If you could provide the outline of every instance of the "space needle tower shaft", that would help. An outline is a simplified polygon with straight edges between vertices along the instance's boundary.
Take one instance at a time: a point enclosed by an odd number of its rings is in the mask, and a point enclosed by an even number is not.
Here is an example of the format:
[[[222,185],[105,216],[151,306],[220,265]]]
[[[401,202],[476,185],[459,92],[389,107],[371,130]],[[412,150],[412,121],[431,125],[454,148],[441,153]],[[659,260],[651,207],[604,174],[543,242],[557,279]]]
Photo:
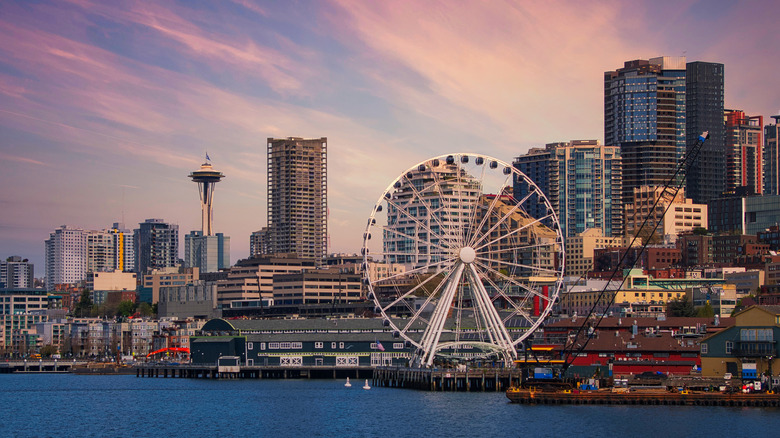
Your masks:
[[[213,194],[216,183],[220,181],[225,176],[221,172],[214,170],[207,155],[207,161],[201,165],[200,169],[190,173],[189,177],[198,184],[202,211],[202,232],[204,236],[209,236],[213,235],[212,228],[212,208]]]

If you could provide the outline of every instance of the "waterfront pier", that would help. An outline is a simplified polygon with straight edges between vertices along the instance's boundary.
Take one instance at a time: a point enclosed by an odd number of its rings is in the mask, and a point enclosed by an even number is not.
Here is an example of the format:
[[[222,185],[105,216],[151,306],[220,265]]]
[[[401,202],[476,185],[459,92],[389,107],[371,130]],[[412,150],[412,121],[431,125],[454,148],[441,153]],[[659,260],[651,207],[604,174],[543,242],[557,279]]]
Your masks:
[[[86,365],[87,361],[57,360],[44,360],[13,360],[0,363],[0,374],[13,373],[66,373],[70,372],[75,368],[81,367]]]
[[[190,364],[144,364],[135,366],[136,377],[175,378],[237,379],[346,379],[347,377],[355,379],[371,379],[373,374],[373,367],[345,367],[323,366],[294,367],[264,366],[221,367],[216,365]]]
[[[374,386],[413,389],[433,391],[486,391],[499,392],[504,391],[513,386],[521,384],[521,373],[519,369],[505,368],[482,368],[455,370],[457,369],[435,369],[396,367],[376,367],[374,371],[372,381]]]

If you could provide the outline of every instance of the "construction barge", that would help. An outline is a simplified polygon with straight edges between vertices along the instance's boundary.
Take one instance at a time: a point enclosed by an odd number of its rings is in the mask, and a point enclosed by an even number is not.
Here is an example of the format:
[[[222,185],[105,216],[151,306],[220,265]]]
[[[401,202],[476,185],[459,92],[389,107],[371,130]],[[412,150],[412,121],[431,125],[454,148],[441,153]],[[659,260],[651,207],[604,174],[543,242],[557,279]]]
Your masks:
[[[521,404],[556,405],[671,405],[704,406],[757,407],[780,407],[780,394],[767,392],[755,393],[708,391],[693,391],[661,388],[657,389],[647,389],[627,390],[623,388],[614,388],[591,390],[543,390],[535,388],[522,388],[512,387],[506,391],[506,395],[510,402]]]

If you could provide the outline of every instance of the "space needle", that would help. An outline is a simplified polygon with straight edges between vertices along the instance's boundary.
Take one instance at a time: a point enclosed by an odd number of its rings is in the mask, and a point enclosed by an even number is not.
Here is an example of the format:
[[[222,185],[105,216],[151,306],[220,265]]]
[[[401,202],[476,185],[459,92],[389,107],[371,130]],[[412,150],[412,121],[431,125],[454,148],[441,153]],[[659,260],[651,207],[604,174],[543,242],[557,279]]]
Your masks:
[[[224,174],[213,169],[207,153],[206,155],[206,162],[201,165],[200,169],[190,173],[189,177],[198,184],[202,210],[202,232],[204,236],[212,236],[212,203],[215,184],[223,178]]]

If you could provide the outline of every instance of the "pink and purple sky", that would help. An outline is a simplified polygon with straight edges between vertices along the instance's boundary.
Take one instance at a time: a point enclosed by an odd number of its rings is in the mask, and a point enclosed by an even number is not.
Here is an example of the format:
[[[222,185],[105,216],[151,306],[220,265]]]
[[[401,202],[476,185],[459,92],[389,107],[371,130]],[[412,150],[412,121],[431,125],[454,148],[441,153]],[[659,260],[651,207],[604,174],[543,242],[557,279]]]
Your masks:
[[[329,137],[329,192],[331,252],[358,252],[366,216],[386,186],[407,168],[428,157],[454,152],[477,152],[509,161],[536,145],[575,139],[603,139],[603,72],[621,67],[624,61],[665,55],[726,64],[726,106],[767,118],[780,112],[779,7],[772,1],[462,1],[174,1],[5,1],[0,4],[0,231],[0,256],[21,255],[36,263],[36,276],[44,276],[44,241],[59,224],[99,230],[123,219],[129,229],[149,217],[178,223],[183,234],[201,227],[197,189],[186,175],[199,167],[207,150],[215,168],[227,174],[214,193],[215,230],[231,236],[232,260],[247,257],[249,234],[266,224],[266,137]]]

